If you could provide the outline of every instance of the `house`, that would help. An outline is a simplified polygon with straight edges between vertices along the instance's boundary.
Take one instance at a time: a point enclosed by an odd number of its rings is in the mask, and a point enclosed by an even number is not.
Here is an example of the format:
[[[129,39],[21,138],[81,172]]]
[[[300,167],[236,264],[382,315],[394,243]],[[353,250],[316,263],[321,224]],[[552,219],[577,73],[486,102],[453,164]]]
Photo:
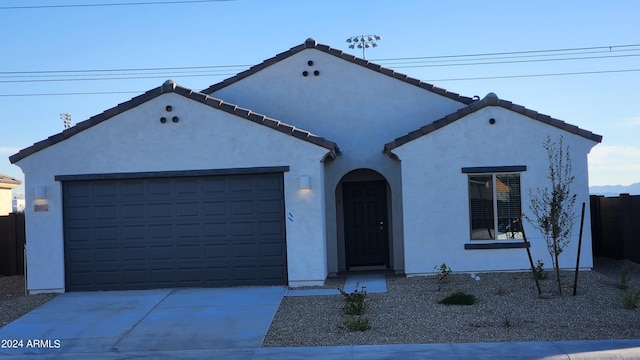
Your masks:
[[[0,216],[7,215],[13,211],[13,201],[12,190],[20,186],[22,182],[19,180],[14,178],[7,175],[0,174]]]
[[[26,185],[29,286],[30,292],[129,289],[188,286],[287,285],[294,287],[323,284],[327,277],[346,271],[377,269],[413,276],[434,273],[434,267],[444,262],[455,271],[523,270],[530,267],[519,229],[512,224],[520,211],[528,212],[530,189],[546,186],[548,159],[542,144],[547,137],[562,137],[571,150],[578,202],[588,202],[587,155],[602,137],[489,94],[480,100],[461,96],[308,39],[303,43],[204,90],[194,91],[170,81],[16,153],[9,160],[23,169]],[[531,236],[533,259],[546,259],[548,255],[544,239]],[[582,267],[592,268],[590,233],[583,234]],[[577,240],[561,254],[561,263],[569,266],[575,259]]]

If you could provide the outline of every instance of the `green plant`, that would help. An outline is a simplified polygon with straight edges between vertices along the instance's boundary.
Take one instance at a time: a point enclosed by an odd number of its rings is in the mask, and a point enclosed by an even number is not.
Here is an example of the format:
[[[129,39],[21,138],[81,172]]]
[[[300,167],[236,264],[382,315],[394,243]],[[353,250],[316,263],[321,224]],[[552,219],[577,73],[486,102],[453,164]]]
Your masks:
[[[343,296],[345,303],[343,307],[343,310],[346,315],[361,315],[365,313],[367,305],[367,294],[365,285],[359,288],[359,283],[356,283],[354,291],[352,293],[348,293],[342,290],[339,291]]]
[[[544,263],[543,261],[539,259],[537,262],[536,266],[534,270],[536,278],[540,280],[543,280],[548,278],[548,274],[544,271]]]
[[[637,308],[639,303],[640,303],[640,290],[634,289],[635,288],[630,288],[623,292],[621,298],[622,296],[622,300],[624,308],[629,309],[633,309]]]
[[[341,289],[339,289],[340,293],[343,295],[345,302],[350,303],[354,303],[365,302],[367,298],[367,294],[365,286],[360,287],[360,291],[358,288],[360,283],[356,283],[354,291],[352,293],[348,293],[344,291]]]
[[[366,309],[366,302],[362,301],[364,302],[346,302],[343,307],[343,310],[346,315],[362,315],[365,313]]]
[[[508,328],[512,326],[512,322],[510,318],[511,317],[504,315],[502,323],[503,327]]]
[[[448,305],[473,305],[477,299],[474,295],[463,292],[456,292],[443,299],[438,302],[439,304]]]
[[[438,281],[441,283],[449,282],[452,271],[451,268],[444,263],[442,263],[442,264],[434,266],[434,270],[437,274],[438,278]]]
[[[371,327],[371,326],[368,318],[363,317],[359,316],[348,316],[344,321],[344,323],[345,327],[352,331],[366,331],[372,328]]]
[[[621,272],[619,280],[617,286],[619,289],[626,290],[629,288],[630,277],[628,269],[625,265]]]
[[[561,136],[556,144],[549,135],[543,145],[548,155],[548,178],[550,182],[550,188],[537,188],[537,192],[529,191],[531,202],[530,206],[531,216],[525,215],[526,219],[531,223],[533,227],[539,230],[545,239],[547,246],[556,274],[559,294],[562,295],[562,290],[558,260],[559,255],[570,242],[572,230],[575,220],[574,205],[578,196],[570,190],[575,178],[572,174],[572,164],[570,156],[569,147],[563,148],[563,140]]]

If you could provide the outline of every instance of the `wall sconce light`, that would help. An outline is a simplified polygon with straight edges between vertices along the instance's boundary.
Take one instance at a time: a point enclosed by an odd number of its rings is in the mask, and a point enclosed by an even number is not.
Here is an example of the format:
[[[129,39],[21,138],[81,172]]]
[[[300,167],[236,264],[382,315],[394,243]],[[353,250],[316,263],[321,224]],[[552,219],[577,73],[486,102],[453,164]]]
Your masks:
[[[310,190],[310,178],[308,175],[304,175],[299,177],[299,189],[302,190]]]
[[[47,190],[45,186],[37,186],[35,190],[35,199],[38,200],[45,200],[47,197]]]
[[[37,186],[35,189],[35,194],[34,211],[37,212],[44,212],[48,211],[47,190],[48,189],[44,186]]]

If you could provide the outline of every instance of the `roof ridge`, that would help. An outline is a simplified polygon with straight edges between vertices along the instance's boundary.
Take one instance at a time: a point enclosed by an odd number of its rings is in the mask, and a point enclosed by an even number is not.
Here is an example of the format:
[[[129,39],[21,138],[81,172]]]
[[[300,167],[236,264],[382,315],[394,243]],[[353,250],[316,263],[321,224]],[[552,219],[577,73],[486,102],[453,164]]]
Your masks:
[[[214,84],[200,92],[210,94],[225,87],[254,74],[266,68],[306,49],[315,49],[344,60],[388,76],[437,94],[468,105],[473,102],[472,98],[466,97],[459,94],[447,91],[446,89],[440,88],[416,78],[397,72],[393,69],[384,67],[338,49],[319,43],[314,38],[308,38],[305,42],[289,49],[263,61],[262,63],[252,66],[248,69],[237,74],[218,83]]]
[[[287,124],[280,121],[224,101],[206,94],[181,86],[172,80],[167,80],[162,85],[95,115],[88,119],[78,123],[74,126],[28,147],[9,157],[11,164],[48,147],[65,140],[83,131],[115,116],[138,106],[163,94],[174,93],[199,102],[208,106],[265,126],[297,138],[325,148],[329,151],[329,155],[334,158],[340,152],[336,143],[325,139],[310,132]]]
[[[499,99],[495,93],[489,92],[483,99],[477,100],[467,106],[457,110],[457,111],[423,126],[415,130],[384,145],[384,152],[389,154],[392,150],[409,142],[423,136],[460,119],[470,114],[489,106],[498,106],[560,129],[599,143],[602,141],[602,136],[589,131],[567,123],[563,121],[527,108],[521,105],[515,104],[509,101]]]

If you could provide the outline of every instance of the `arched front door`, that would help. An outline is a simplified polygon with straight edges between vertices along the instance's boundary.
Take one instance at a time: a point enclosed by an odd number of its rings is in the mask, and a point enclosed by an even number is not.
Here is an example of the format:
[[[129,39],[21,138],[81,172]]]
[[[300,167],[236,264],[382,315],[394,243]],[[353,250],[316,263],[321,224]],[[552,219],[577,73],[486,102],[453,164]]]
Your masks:
[[[386,269],[389,265],[389,242],[386,181],[362,181],[346,182],[342,183],[343,199],[345,250],[347,268],[385,265]]]

